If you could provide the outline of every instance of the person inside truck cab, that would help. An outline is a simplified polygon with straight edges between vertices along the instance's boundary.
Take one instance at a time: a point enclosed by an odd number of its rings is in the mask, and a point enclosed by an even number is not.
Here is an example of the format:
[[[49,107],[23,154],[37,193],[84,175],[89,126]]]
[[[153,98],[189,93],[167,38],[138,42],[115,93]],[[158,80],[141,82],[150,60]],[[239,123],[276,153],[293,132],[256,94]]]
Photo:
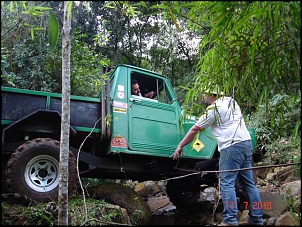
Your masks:
[[[140,91],[139,85],[137,80],[136,79],[132,79],[131,82],[131,94],[134,95],[140,96],[143,97]],[[150,91],[150,92],[144,95],[144,97],[148,98],[152,98],[154,94],[154,91]]]

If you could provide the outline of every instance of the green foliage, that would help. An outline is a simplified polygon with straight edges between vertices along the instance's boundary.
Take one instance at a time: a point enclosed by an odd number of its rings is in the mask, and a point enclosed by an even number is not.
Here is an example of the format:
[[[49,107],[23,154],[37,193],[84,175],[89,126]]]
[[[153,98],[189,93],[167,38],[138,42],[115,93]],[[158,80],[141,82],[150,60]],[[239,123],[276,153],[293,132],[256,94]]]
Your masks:
[[[116,211],[110,212],[105,211],[105,208],[107,203],[103,200],[97,200],[89,198],[88,197],[86,201],[87,213],[87,220],[85,220],[86,215],[86,211],[83,209],[84,205],[84,201],[81,197],[77,197],[69,201],[69,218],[71,221],[70,225],[83,225],[84,222],[86,226],[87,225],[98,225],[102,224],[105,225],[112,222],[114,218],[118,216],[118,212],[117,214]]]
[[[269,100],[267,104],[263,104],[259,105],[257,111],[249,115],[249,123],[250,127],[255,129],[257,134],[262,134],[263,137],[258,137],[262,135],[257,135],[257,137],[264,141],[269,141],[269,138],[274,139],[284,136],[287,137],[287,136],[300,135],[301,131],[300,125],[301,105],[301,96],[292,96],[285,94],[277,94]],[[265,134],[269,131],[273,134],[270,134],[267,138]],[[296,133],[298,129],[300,133]]]
[[[299,92],[300,72],[300,52],[301,8],[299,2],[262,2],[258,1],[252,2],[240,2],[236,1],[232,2],[216,1],[212,2],[204,1],[196,2],[163,2],[159,7],[167,14],[172,11],[175,20],[188,20],[188,27],[195,31],[199,31],[201,39],[200,46],[200,58],[197,67],[197,72],[188,84],[188,88],[194,91],[198,90],[203,93],[207,84],[218,84],[225,94],[235,97],[239,103],[245,103],[255,106],[267,101],[277,93],[284,92],[291,94],[296,94]],[[195,92],[189,92],[188,96],[195,96]],[[187,102],[192,100],[188,97]]]
[[[1,59],[2,81],[4,86],[13,86],[20,88],[61,93],[61,77],[62,73],[61,66],[61,42],[56,53],[50,55],[47,51],[47,40],[43,33],[35,34],[35,39],[30,39],[30,37],[26,37],[22,34],[24,38],[16,39],[18,34],[11,38],[1,39],[2,46],[1,53]],[[81,41],[84,35],[78,35],[72,40],[71,47],[74,54],[71,54],[71,94],[75,95],[92,96],[96,96],[100,93],[103,79],[107,75],[100,75],[100,69],[105,65],[110,65],[109,60],[101,57],[103,56],[96,52],[96,46]],[[1,8],[2,13],[2,17],[11,23],[15,19],[14,15],[21,16],[18,12],[27,12],[26,14],[34,17],[45,15],[37,11],[47,10],[46,8],[32,7],[28,7],[27,4],[11,4],[1,3],[6,7]],[[53,50],[58,40],[60,41],[61,37],[58,37],[58,23],[55,16],[51,13],[50,20],[57,23],[50,23],[50,28],[56,28],[49,30],[50,37],[50,49]],[[26,21],[26,26],[22,26],[18,20],[15,25],[20,24],[20,28],[24,29],[30,25],[30,21]],[[6,13],[5,9],[11,10],[7,17],[3,17]],[[11,28],[2,26],[1,29],[7,28],[8,32]],[[8,38],[10,33],[4,33]]]
[[[23,41],[16,44],[13,49],[6,50],[11,54],[7,57],[7,61],[11,62],[9,66],[6,70],[8,72],[4,73],[11,76],[3,78],[3,86],[10,86],[15,85],[15,87],[20,88],[35,90],[46,91],[58,91],[59,85],[59,79],[56,71],[52,75],[52,72],[47,70],[48,66],[48,55],[46,55],[47,50],[47,46],[42,46],[38,39],[39,35],[37,35],[35,40],[28,38]],[[52,69],[57,71],[57,68]],[[49,60],[54,59],[50,57]]]
[[[28,214],[30,218],[30,222],[35,223],[37,223],[37,225],[48,225],[52,226],[53,225],[52,218],[53,220],[53,215],[50,213],[45,213],[38,208],[39,209],[32,209]]]
[[[54,12],[50,11],[49,18],[49,32],[48,36],[49,42],[50,52],[53,53],[58,41],[59,37],[59,24],[57,19],[53,13]]]
[[[301,154],[297,155],[299,156],[294,157],[294,161],[295,165],[294,167],[295,173],[296,176],[301,177]]]
[[[288,190],[284,196],[284,198],[287,203],[289,207],[289,211],[292,217],[297,220],[297,223],[301,223],[301,215],[300,208],[299,204],[301,204],[301,195],[293,197],[294,196],[289,196],[286,194],[291,194],[291,190],[289,187]]]
[[[265,152],[263,158],[265,162],[270,163],[278,164],[281,163],[292,163],[294,159],[299,159],[301,162],[301,156],[299,155],[301,151],[301,144],[300,137],[297,139],[291,139],[288,137],[282,137],[275,140],[270,143],[264,145]]]
[[[47,11],[51,10],[51,8],[32,4],[27,1],[1,1],[1,19],[8,20],[8,24],[5,23],[4,29],[7,29],[7,32],[1,34],[5,35],[12,29],[18,25],[22,25],[20,27],[26,31],[26,35],[30,33],[32,40],[36,39],[35,38],[35,31],[44,31],[43,25],[42,27],[41,24],[37,23],[39,19],[44,17]],[[9,26],[15,23],[12,27]],[[21,34],[22,36],[25,34]],[[9,12],[9,14],[6,13]],[[1,29],[2,32],[2,26]]]
[[[8,61],[8,56],[5,54],[1,54],[1,71],[2,83],[5,83],[11,86],[15,86],[15,84],[13,82],[16,77],[15,73],[11,72],[7,72],[7,68],[9,70],[10,63]]]
[[[143,211],[137,210],[135,210],[132,214],[131,216],[130,214],[130,222],[134,225],[139,225],[139,217],[142,212]]]
[[[301,96],[292,96],[284,94],[277,94],[268,101],[267,105],[263,104],[258,106],[257,111],[247,116],[247,126],[255,130],[257,141],[256,150],[258,150],[265,154],[265,159],[270,162],[275,162],[283,163],[292,162],[295,158],[299,157],[301,146],[301,119],[300,121],[301,113]]]
[[[9,204],[5,202],[1,202],[2,214],[6,218],[2,217],[2,224],[5,225],[17,224],[28,225],[46,225],[50,226],[57,225],[58,219],[58,201],[53,201],[48,203],[38,202],[31,203],[30,205],[26,206],[18,204]],[[115,221],[120,220],[120,214],[114,209],[108,209],[108,204],[103,200],[99,200],[88,198],[86,200],[86,206],[84,206],[84,201],[82,197],[78,196],[68,201],[69,213],[68,212],[69,225],[73,226],[86,225],[103,225],[115,223]],[[86,214],[86,210],[82,208],[87,207],[87,220],[85,220]]]
[[[1,55],[2,61],[1,65],[2,73],[3,86],[13,86],[20,88],[61,93],[61,76],[62,72],[61,67],[61,45],[58,46],[58,51],[53,54],[49,54],[46,43],[43,45],[38,41],[40,37],[36,34],[36,39],[32,41],[29,37],[22,42],[16,44],[12,55]],[[107,75],[103,75],[101,69],[105,66],[110,65],[110,61],[98,53],[96,53],[95,46],[82,42],[80,39],[86,35],[84,33],[73,38],[71,45],[71,94],[89,97],[95,97],[99,95],[104,81],[107,77]],[[12,52],[12,50],[8,50],[8,52]],[[8,63],[12,61],[12,65]]]
[[[1,209],[8,209],[9,207],[7,203],[3,202],[1,202]]]
[[[135,6],[141,4],[145,5],[145,3],[143,1],[139,3],[130,4],[126,1],[107,1],[104,7],[109,8],[116,10],[119,10],[121,14],[128,17],[132,17],[134,18],[139,14],[142,12],[138,11],[137,10],[137,6]]]
[[[56,92],[60,90],[60,79],[57,70],[62,67],[48,67],[50,63],[53,66],[54,58],[53,56],[48,59],[47,50],[47,40],[45,35],[46,21],[47,16],[46,12],[52,8],[46,7],[44,2],[41,7],[41,2],[22,2],[2,2],[1,15],[1,23],[5,26],[1,26],[1,44],[3,47],[1,50],[1,56],[5,55],[5,61],[10,65],[4,71],[2,66],[2,81],[4,86],[13,86],[18,88],[22,88],[36,90]]]
[[[77,95],[89,97],[97,97],[100,93],[102,89],[102,86],[106,80],[108,75],[102,73],[103,66],[110,66],[110,60],[104,57],[99,53],[97,53],[95,45],[90,45],[82,41],[81,42],[82,37],[86,37],[86,34],[80,34],[74,37],[71,48],[71,84],[72,94]],[[76,31],[73,33],[76,34]]]
[[[43,203],[38,203],[27,207],[19,204],[14,204],[14,206],[12,206],[4,202],[2,202],[2,215],[6,216],[3,223],[2,224],[6,225],[18,223],[26,224],[31,225],[46,225],[53,226],[56,221],[56,217],[52,214],[54,213],[48,211],[47,204]],[[14,213],[18,215],[11,215],[9,214]],[[24,219],[20,218],[22,217],[26,217]]]
[[[84,178],[82,179],[81,180],[84,188],[86,188],[93,187],[101,184],[103,180],[102,179],[94,178]]]

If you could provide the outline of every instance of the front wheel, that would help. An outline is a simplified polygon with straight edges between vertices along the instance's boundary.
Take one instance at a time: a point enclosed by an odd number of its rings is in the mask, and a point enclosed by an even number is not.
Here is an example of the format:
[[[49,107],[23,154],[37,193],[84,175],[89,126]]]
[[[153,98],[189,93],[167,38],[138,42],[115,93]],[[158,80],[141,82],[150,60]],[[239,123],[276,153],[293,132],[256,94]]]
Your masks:
[[[58,198],[59,178],[59,168],[60,146],[59,142],[55,140],[47,138],[39,138],[28,141],[17,148],[8,161],[6,168],[5,175],[7,187],[10,192],[22,194],[34,200],[41,201],[49,201]],[[69,152],[69,176],[68,189],[69,197],[75,196],[76,192],[77,175],[75,158],[71,152]]]

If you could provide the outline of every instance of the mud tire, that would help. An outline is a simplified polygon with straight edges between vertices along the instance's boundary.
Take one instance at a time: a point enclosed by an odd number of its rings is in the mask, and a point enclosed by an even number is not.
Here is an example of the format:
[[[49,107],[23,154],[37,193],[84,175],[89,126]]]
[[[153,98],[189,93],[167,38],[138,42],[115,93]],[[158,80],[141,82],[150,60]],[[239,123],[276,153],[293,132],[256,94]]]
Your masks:
[[[11,156],[7,163],[5,174],[6,184],[9,191],[13,193],[17,193],[25,196],[31,199],[39,201],[50,201],[58,198],[59,182],[59,169],[60,147],[60,142],[49,138],[38,138],[26,142],[17,148]],[[76,161],[72,153],[69,151],[69,169],[68,196],[71,198],[76,195],[76,187],[78,178],[77,175]]]

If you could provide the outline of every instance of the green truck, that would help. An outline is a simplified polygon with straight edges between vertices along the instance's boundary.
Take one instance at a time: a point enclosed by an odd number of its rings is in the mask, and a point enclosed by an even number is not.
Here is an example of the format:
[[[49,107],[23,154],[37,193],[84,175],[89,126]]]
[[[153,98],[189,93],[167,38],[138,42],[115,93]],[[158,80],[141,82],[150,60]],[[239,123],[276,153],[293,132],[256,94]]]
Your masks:
[[[185,116],[178,101],[168,78],[148,70],[128,65],[119,65],[110,73],[99,97],[84,97],[70,95],[70,145],[69,168],[69,196],[75,196],[78,182],[78,172],[80,177],[111,179],[126,179],[142,181],[149,180],[167,180],[166,190],[171,201],[177,206],[196,202],[199,197],[201,184],[214,185],[219,181],[214,173],[202,174],[197,173],[204,170],[217,170],[218,157],[217,146],[209,128],[199,134],[198,139],[184,147],[183,154],[179,160],[175,161],[171,157],[181,139],[195,122],[197,118]],[[5,172],[5,185],[10,192],[22,194],[30,198],[41,201],[47,201],[58,197],[59,167],[62,95],[56,93],[1,87],[2,95],[2,168]],[[131,95],[131,79],[136,79],[139,83],[142,95],[150,91],[155,91],[153,99]],[[254,131],[249,130],[255,143]]]

